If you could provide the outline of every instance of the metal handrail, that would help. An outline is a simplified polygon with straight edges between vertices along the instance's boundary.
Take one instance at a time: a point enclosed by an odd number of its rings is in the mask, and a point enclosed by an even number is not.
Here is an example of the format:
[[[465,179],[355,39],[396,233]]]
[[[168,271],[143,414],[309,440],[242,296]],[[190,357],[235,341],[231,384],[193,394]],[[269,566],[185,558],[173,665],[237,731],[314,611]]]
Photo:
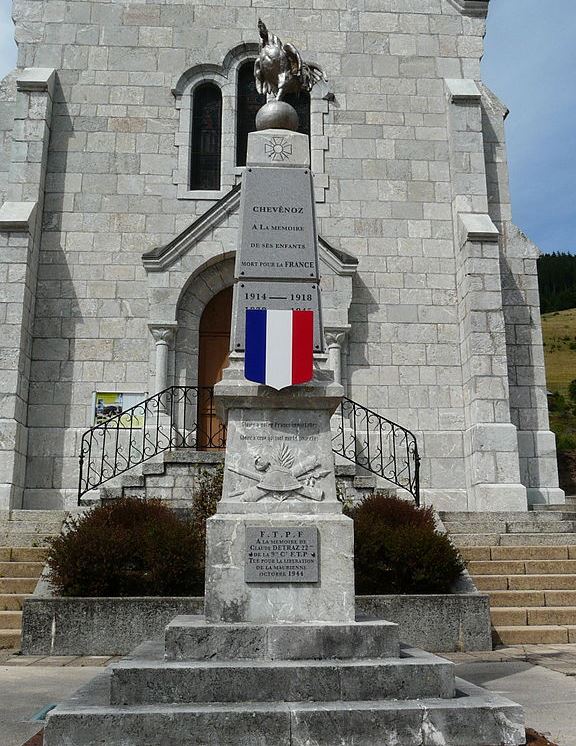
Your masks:
[[[332,439],[332,447],[334,453],[410,493],[415,501],[416,505],[420,505],[420,459],[416,437],[411,431],[344,396],[334,416],[338,424]]]
[[[82,435],[80,448],[78,498],[79,504],[83,495],[161,453],[176,448],[191,448],[197,450],[224,449],[226,444],[226,427],[210,415],[214,410],[214,387],[172,386],[91,428]],[[418,506],[420,502],[419,485],[420,458],[416,438],[412,432],[344,396],[333,419],[339,424],[332,438],[332,448],[334,453],[410,493]]]
[[[214,387],[171,386],[126,410],[109,418],[86,431],[82,436],[80,445],[78,499],[79,504],[83,495],[161,453],[176,448],[192,448],[198,450],[224,449],[226,442],[226,427],[210,416],[201,417],[201,412],[214,412]]]

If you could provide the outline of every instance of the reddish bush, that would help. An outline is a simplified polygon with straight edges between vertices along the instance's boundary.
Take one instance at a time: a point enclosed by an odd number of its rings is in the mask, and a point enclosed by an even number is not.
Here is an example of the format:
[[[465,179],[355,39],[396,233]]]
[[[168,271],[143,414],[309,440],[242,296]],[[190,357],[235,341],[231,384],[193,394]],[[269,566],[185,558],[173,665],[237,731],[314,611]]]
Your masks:
[[[193,521],[182,519],[158,500],[143,500],[135,498],[124,498],[99,506],[70,522],[65,532],[53,540],[49,549],[48,562],[51,583],[59,593],[65,596],[136,596],[199,595],[203,593],[204,547],[200,531]]]
[[[433,510],[429,508],[418,508],[409,502],[396,498],[373,495],[346,511],[354,521],[356,593],[365,595],[398,593],[403,594],[447,593],[464,568],[463,562],[447,536],[436,531]]]

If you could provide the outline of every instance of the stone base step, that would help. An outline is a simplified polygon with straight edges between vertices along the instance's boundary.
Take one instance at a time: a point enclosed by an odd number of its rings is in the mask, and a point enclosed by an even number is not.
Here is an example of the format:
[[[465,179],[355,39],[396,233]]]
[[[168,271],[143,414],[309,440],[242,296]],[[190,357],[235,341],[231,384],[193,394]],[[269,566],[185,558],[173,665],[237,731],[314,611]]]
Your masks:
[[[22,612],[15,610],[0,610],[0,630],[16,630],[20,631],[22,620]]]
[[[6,649],[19,648],[20,644],[21,636],[20,630],[10,629],[0,629],[0,649]]]
[[[147,746],[166,746],[168,733],[170,746],[303,746],[334,746],[335,741],[363,746],[394,743],[411,746],[441,741],[446,746],[482,746],[499,743],[515,746],[525,743],[523,712],[521,708],[508,700],[457,679],[458,696],[451,700],[436,699],[330,702],[271,702],[237,704],[181,705],[170,704],[112,707],[109,703],[111,671],[106,671],[48,714],[44,735],[44,746],[60,746],[64,743],[79,744],[104,743],[108,746],[123,746],[145,742]]]
[[[404,648],[400,658],[390,658],[351,660],[294,660],[164,661],[162,643],[143,643],[127,658],[111,666],[111,704],[116,705],[228,702],[232,703],[285,701],[296,702],[308,701],[321,702],[377,700],[391,698],[402,700],[429,697],[446,699],[454,697],[454,674],[451,662],[420,650]]]
[[[551,625],[568,626],[574,626],[576,629],[576,607],[523,607],[519,608],[509,607],[494,607],[491,611],[491,616],[494,627],[506,626],[547,626]]]
[[[544,625],[539,626],[534,625],[530,626],[495,626],[492,631],[492,635],[494,644],[512,645],[529,644],[564,644],[576,642],[576,626]]]
[[[479,591],[507,590],[516,591],[524,590],[528,591],[532,590],[536,591],[541,590],[571,590],[576,589],[576,575],[563,574],[561,575],[473,575],[473,581]]]
[[[269,625],[249,624],[206,623],[204,616],[181,615],[172,620],[165,630],[165,656],[167,660],[220,660],[257,659],[270,660],[357,659],[383,657],[399,657],[398,625],[384,621],[359,621],[352,624],[345,623],[274,624]]]

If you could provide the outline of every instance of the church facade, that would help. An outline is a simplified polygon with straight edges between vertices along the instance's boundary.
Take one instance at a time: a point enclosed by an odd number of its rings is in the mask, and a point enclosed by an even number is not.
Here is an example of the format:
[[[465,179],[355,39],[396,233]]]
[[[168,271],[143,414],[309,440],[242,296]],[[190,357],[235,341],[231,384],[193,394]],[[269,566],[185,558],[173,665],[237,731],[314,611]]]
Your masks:
[[[255,90],[252,71],[258,49],[257,18],[325,70],[329,78],[295,101],[302,131],[309,135],[319,233],[324,334],[329,361],[349,398],[416,433],[422,458],[420,482],[423,501],[446,510],[526,510],[530,504],[564,502],[557,475],[555,439],[549,428],[536,268],[538,250],[511,221],[504,129],[505,107],[481,81],[480,65],[489,0],[264,0],[256,6],[249,0],[121,0],[13,0],[19,66],[0,83],[0,341],[2,390],[0,416],[0,509],[70,507],[76,502],[80,437],[99,420],[169,386],[212,386],[219,378],[229,350],[234,257],[237,248],[239,192],[246,161],[246,141],[262,99]]]

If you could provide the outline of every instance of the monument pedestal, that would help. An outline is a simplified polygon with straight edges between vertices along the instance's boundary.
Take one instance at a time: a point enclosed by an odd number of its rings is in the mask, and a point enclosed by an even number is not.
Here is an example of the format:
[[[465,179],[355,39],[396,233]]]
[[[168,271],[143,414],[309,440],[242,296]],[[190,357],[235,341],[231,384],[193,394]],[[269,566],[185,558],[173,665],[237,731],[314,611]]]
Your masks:
[[[287,513],[275,513],[271,515],[216,515],[207,522],[207,558],[205,608],[206,621],[212,622],[296,623],[301,622],[354,622],[355,608],[353,562],[353,527],[351,519],[342,515],[294,515]],[[317,533],[317,551],[291,549],[278,551],[285,554],[316,554],[316,557],[294,557],[296,568],[304,566],[297,561],[306,559],[317,566],[319,580],[315,582],[274,582],[276,573],[288,574],[306,572],[283,563],[286,557],[261,562],[263,581],[246,582],[251,543],[247,538],[250,527],[277,533],[280,547],[287,532],[297,538],[304,528]]]
[[[219,416],[227,422],[228,432],[222,499],[217,514],[207,522],[206,593],[206,620],[216,622],[350,622],[354,619],[353,521],[342,514],[342,505],[337,499],[331,438],[330,419],[342,396],[342,387],[335,383],[324,356],[317,356],[315,378],[306,384],[277,391],[246,380],[243,374],[243,355],[232,355],[223,379],[215,388],[215,400]]]

